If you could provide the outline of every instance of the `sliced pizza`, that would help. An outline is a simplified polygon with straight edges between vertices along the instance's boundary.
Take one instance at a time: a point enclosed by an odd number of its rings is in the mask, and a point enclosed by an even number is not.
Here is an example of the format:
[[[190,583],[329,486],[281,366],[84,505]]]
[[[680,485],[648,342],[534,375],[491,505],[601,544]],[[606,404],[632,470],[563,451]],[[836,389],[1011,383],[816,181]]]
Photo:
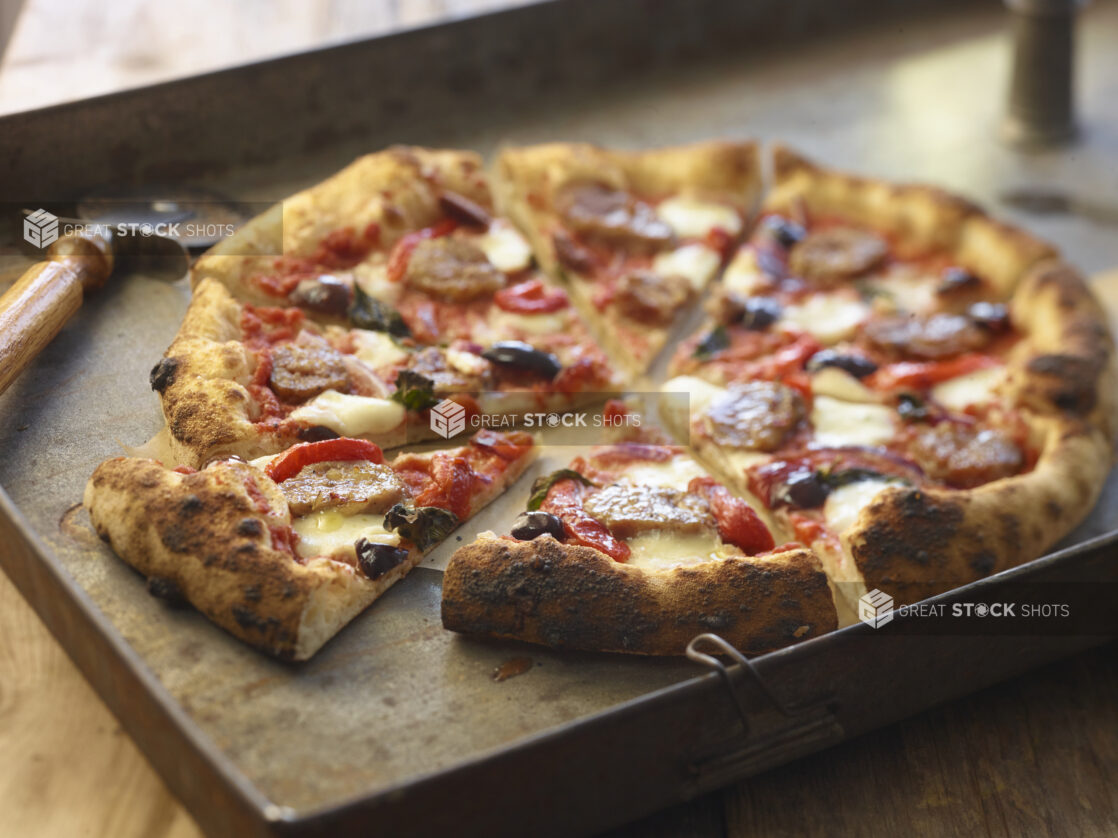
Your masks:
[[[368,439],[386,449],[435,437],[428,411],[446,398],[462,406],[466,427],[480,414],[514,419],[528,412],[564,412],[603,398],[618,382],[604,355],[582,328],[572,309],[522,317],[562,318],[563,331],[537,336],[535,347],[522,341],[498,341],[486,345],[462,338],[430,347],[388,332],[315,322],[298,307],[259,306],[234,300],[224,285],[207,279],[198,285],[178,336],[152,372],[151,383],[160,396],[174,463],[197,467],[216,457],[233,455],[250,458],[280,451],[298,442],[341,436]]]
[[[156,596],[187,602],[237,638],[280,658],[304,661],[398,580],[461,523],[487,505],[520,475],[537,453],[532,436],[519,432],[503,434],[482,430],[461,447],[422,454],[408,453],[386,463],[379,447],[365,440],[341,438],[297,445],[280,454],[250,463],[237,459],[215,460],[199,472],[189,468],[170,470],[151,458],[119,458],[106,461],[95,471],[86,488],[84,502],[96,531],[123,560],[147,577],[148,590]]]
[[[836,614],[829,583],[816,556],[799,545],[777,547],[769,528],[749,505],[735,496],[677,446],[635,442],[623,442],[599,447],[533,484],[527,509],[505,537],[487,533],[455,552],[443,577],[442,617],[445,628],[464,633],[513,638],[560,648],[666,655],[683,653],[689,641],[702,632],[714,631],[748,653],[760,653],[829,631],[836,626]]]
[[[900,602],[912,602],[1038,556],[1077,523],[1092,506],[1108,470],[1115,433],[1114,351],[1104,315],[1079,276],[1044,245],[948,195],[922,187],[903,187],[827,172],[778,150],[777,185],[750,240],[738,253],[713,304],[714,320],[678,349],[665,391],[691,393],[690,415],[673,424],[733,486],[776,515],[781,532],[815,548],[849,599],[856,600],[866,587],[883,589]]]
[[[605,149],[585,144],[553,144],[504,150],[497,160],[497,188],[504,211],[526,232],[544,269],[567,280],[572,296],[604,345],[631,375],[643,373],[667,342],[673,328],[716,275],[738,238],[758,196],[761,185],[757,146],[751,142],[709,142],[680,147],[630,152]]]

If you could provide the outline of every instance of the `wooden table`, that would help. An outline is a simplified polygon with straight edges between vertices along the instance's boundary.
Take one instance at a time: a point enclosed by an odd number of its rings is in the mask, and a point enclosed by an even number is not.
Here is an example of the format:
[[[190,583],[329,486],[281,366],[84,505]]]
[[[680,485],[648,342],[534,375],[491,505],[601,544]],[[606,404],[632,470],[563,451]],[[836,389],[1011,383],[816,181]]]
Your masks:
[[[720,792],[609,833],[620,836],[872,835],[1118,836],[1118,658],[1112,645],[1064,661]],[[198,830],[5,576],[0,575],[0,814],[0,834],[27,836],[196,836]],[[252,14],[255,4],[192,0],[190,17],[205,31],[161,25],[152,4],[126,0],[75,11],[67,0],[30,0],[0,71],[0,112],[23,109],[315,45],[335,38],[364,36],[405,24],[511,4],[519,0],[400,0],[396,2],[315,4],[280,0],[268,15]],[[1118,301],[1118,274],[1098,286]]]

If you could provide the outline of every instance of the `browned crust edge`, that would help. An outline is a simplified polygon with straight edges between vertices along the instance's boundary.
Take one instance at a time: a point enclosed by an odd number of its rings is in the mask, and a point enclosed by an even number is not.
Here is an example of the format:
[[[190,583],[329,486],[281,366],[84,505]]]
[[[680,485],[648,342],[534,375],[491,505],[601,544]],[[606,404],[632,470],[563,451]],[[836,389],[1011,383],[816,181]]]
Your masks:
[[[198,259],[192,270],[192,287],[211,277],[225,284],[236,297],[260,305],[282,304],[282,300],[268,295],[247,280],[252,276],[271,272],[277,256],[308,257],[328,233],[349,227],[360,233],[371,223],[379,226],[381,247],[389,248],[406,233],[434,224],[443,217],[438,198],[445,187],[489,208],[493,202],[484,174],[482,157],[473,151],[395,146],[363,156],[319,183],[289,197],[247,222],[233,235],[221,241]]]
[[[236,455],[248,459],[282,450],[298,441],[293,435],[284,435],[253,423],[251,414],[253,400],[246,386],[252,378],[257,361],[240,341],[242,337],[240,322],[242,304],[235,300],[225,286],[213,280],[204,280],[197,288],[178,334],[152,373],[152,384],[159,394],[164,417],[170,433],[172,452],[178,464],[198,467],[214,457]]]
[[[550,233],[556,220],[551,201],[556,189],[573,180],[592,179],[649,196],[665,196],[685,188],[738,206],[747,222],[759,199],[762,185],[759,143],[748,141],[711,141],[671,147],[633,151],[614,150],[584,143],[553,143],[501,150],[495,163],[493,180],[499,208],[528,238],[542,268],[558,280],[566,281],[577,307],[597,338],[630,375],[639,375],[665,345],[673,328],[638,325],[640,332],[648,340],[648,349],[637,356],[626,342],[618,339],[613,322],[632,329],[637,325],[609,310],[602,312],[592,303],[592,284],[573,280],[559,265]]]
[[[1010,297],[1027,270],[1043,260],[1057,256],[1054,247],[1018,228],[987,216],[975,203],[935,186],[913,183],[893,183],[885,180],[846,173],[822,167],[784,145],[775,143],[771,148],[773,184],[762,205],[762,212],[793,212],[800,208],[826,216],[835,216],[885,232],[895,238],[897,247],[910,248],[914,254],[935,250],[952,252],[959,263],[991,281],[1005,298]]]
[[[613,561],[593,548],[560,543],[548,535],[526,542],[485,536],[455,552],[443,576],[442,625],[455,632],[517,639],[558,648],[657,655],[682,655],[689,641],[702,632],[715,632],[747,654],[758,654],[834,630],[838,626],[832,594],[818,559],[808,550],[795,550],[760,558],[727,559],[697,566],[650,572]]]

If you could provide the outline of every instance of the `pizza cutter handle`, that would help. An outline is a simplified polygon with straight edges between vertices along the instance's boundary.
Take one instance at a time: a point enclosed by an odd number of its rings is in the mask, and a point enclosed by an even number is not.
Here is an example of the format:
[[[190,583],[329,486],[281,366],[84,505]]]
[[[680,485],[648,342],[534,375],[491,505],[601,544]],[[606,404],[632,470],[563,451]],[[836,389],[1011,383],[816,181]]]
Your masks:
[[[63,326],[81,305],[85,292],[100,287],[110,277],[114,262],[111,234],[107,233],[72,233],[59,238],[47,252],[48,259],[31,266],[0,299],[0,394],[4,391],[60,331]]]

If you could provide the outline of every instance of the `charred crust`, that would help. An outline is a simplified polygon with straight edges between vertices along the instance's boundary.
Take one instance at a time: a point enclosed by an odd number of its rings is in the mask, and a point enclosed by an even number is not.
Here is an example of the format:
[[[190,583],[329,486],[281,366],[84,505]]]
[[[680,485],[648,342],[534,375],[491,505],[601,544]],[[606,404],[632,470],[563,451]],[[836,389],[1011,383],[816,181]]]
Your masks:
[[[189,494],[180,501],[179,506],[180,514],[184,517],[189,517],[195,514],[203,508],[203,504],[200,498],[195,494]]]
[[[1061,353],[1051,353],[1034,357],[1027,364],[1027,372],[1037,377],[1036,383],[1043,397],[1059,410],[1080,414],[1091,413],[1098,401],[1097,383],[1106,359]]]
[[[158,362],[152,369],[149,376],[149,380],[152,390],[161,393],[174,382],[176,372],[179,366],[179,359],[171,357],[165,357]]]
[[[248,537],[254,537],[262,535],[264,530],[263,523],[257,518],[247,517],[238,522],[235,530],[237,535]]]
[[[682,654],[692,636],[713,629],[744,650],[759,652],[833,629],[836,620],[828,586],[816,559],[804,550],[774,557],[731,559],[667,571],[648,572],[615,562],[596,550],[542,536],[529,542],[486,538],[457,550],[444,576],[442,611],[444,627],[465,633],[512,637],[558,648],[616,651],[650,654]]]
[[[172,607],[184,607],[188,605],[187,599],[177,581],[169,577],[149,576],[146,582],[146,589],[151,596],[162,600]]]

